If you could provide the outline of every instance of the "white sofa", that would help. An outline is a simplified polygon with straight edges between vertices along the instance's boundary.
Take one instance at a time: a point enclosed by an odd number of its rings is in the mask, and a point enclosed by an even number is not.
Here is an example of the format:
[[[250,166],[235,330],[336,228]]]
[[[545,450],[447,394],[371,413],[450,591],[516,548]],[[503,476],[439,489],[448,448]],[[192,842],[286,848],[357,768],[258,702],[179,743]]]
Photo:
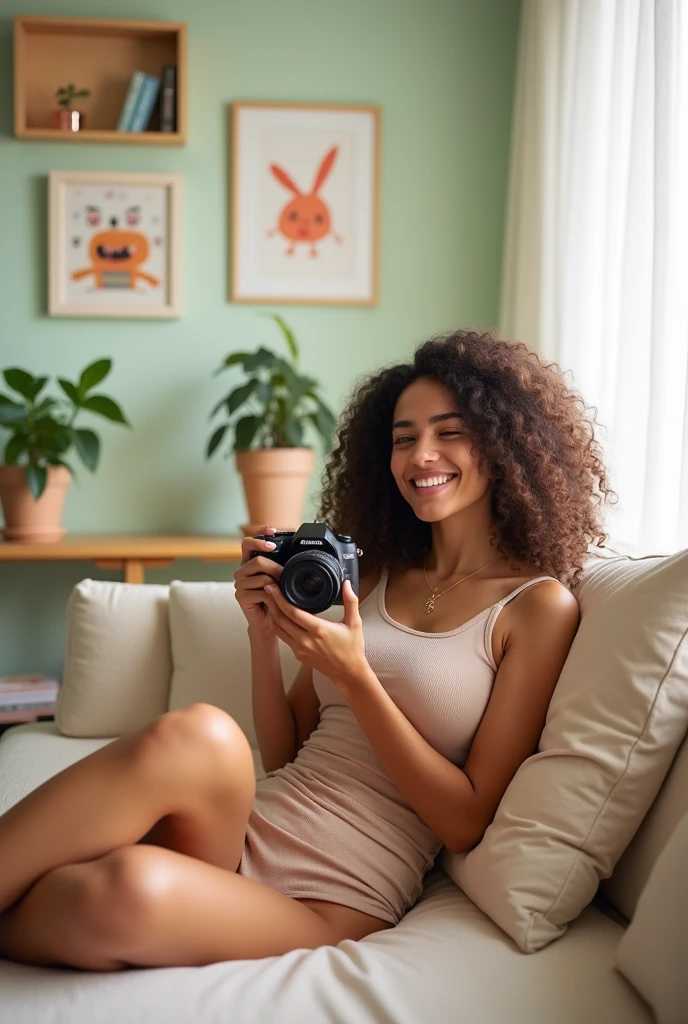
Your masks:
[[[361,940],[257,961],[224,962],[200,968],[139,969],[109,974],[34,967],[0,959],[0,1024],[159,1024],[229,1022],[233,1024],[382,1024],[650,1024],[654,1012],[615,966],[616,951],[628,923],[615,908],[632,906],[666,841],[688,808],[688,744],[684,741],[651,809],[615,871],[605,897],[599,893],[559,939],[537,953],[526,954],[476,906],[437,864],[428,874],[422,898],[396,927]],[[250,706],[248,649],[243,619],[229,583],[173,583],[172,588],[86,581],[76,587],[69,604],[65,675],[55,722],[28,724],[10,728],[0,739],[0,814],[51,775],[162,712],[201,700],[222,706],[236,717],[256,748]],[[290,650],[281,649],[286,683],[297,668]]]

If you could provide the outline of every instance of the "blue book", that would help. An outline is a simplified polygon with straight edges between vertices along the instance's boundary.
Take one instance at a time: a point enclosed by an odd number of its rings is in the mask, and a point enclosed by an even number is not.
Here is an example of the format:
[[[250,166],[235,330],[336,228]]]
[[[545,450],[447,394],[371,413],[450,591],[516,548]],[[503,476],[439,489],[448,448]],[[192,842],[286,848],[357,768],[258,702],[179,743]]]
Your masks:
[[[126,131],[130,130],[130,125],[136,104],[147,76],[143,72],[135,71],[131,77],[127,92],[117,125],[117,131]]]
[[[154,76],[146,75],[145,81],[140,92],[134,109],[134,113],[129,131],[134,132],[141,132],[145,130],[150,120],[158,93],[160,83],[160,79]]]

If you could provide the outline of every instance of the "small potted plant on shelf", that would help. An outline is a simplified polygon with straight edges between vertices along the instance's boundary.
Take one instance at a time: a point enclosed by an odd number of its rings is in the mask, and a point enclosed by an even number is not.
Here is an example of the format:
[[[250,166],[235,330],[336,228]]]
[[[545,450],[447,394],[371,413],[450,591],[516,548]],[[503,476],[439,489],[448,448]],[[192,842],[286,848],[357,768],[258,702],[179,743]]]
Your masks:
[[[301,524],[308,480],[313,469],[315,448],[305,442],[305,430],[314,430],[329,452],[335,421],[333,413],[318,394],[318,383],[315,378],[301,374],[296,366],[299,350],[293,333],[281,316],[270,313],[283,335],[292,360],[285,358],[262,346],[255,352],[234,352],[227,356],[215,375],[233,366],[240,366],[249,379],[219,401],[210,414],[211,419],[222,411],[228,420],[215,429],[207,444],[205,457],[210,458],[223,442],[228,431],[233,432],[233,445],[227,451],[226,458],[234,450],[237,469],[242,475],[250,522],[241,528],[245,536],[255,533],[268,523],[280,529],[294,530]],[[245,413],[235,421],[231,419],[240,409]]]
[[[116,401],[93,391],[111,371],[111,359],[101,359],[85,367],[76,384],[59,377],[58,382],[64,397],[40,397],[49,380],[48,376],[36,377],[21,368],[9,368],[2,373],[12,395],[0,394],[0,426],[11,431],[4,450],[4,464],[0,464],[0,497],[6,524],[3,532],[6,540],[51,542],[61,539],[67,530],[60,523],[67,485],[74,471],[66,459],[73,448],[89,471],[96,471],[100,455],[100,439],[93,430],[74,427],[75,418],[82,412],[94,413],[116,423],[130,426]]]
[[[67,131],[78,131],[84,127],[84,117],[83,112],[72,108],[73,100],[90,96],[91,92],[87,89],[78,89],[71,83],[66,86],[59,87],[56,92],[56,97],[59,108],[53,111],[51,119],[51,127]]]

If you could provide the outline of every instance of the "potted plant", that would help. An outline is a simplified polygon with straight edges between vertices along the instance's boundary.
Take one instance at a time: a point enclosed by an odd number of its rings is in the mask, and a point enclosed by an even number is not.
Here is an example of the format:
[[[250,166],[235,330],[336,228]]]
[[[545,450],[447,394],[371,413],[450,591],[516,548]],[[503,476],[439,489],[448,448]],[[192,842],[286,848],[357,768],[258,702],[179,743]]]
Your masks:
[[[227,450],[226,457],[234,450],[236,468],[242,475],[250,522],[241,528],[245,536],[254,533],[268,523],[280,529],[294,530],[301,524],[308,480],[313,469],[315,452],[313,446],[305,443],[305,431],[315,431],[329,452],[336,420],[332,412],[318,394],[318,382],[312,377],[300,373],[297,367],[299,350],[293,333],[281,316],[269,313],[283,334],[291,359],[285,358],[262,346],[255,352],[234,352],[227,356],[214,375],[234,366],[240,367],[249,379],[220,400],[209,415],[211,419],[222,411],[228,420],[215,429],[207,444],[205,457],[210,458],[223,442],[228,431],[233,433],[233,445]],[[244,414],[235,420],[231,420],[240,409]]]
[[[49,380],[48,376],[36,377],[21,368],[9,368],[2,373],[12,395],[0,394],[0,425],[11,432],[4,450],[4,464],[0,464],[0,498],[6,522],[4,534],[6,540],[37,541],[48,542],[61,539],[66,531],[60,524],[66,489],[74,471],[66,459],[72,448],[91,472],[97,468],[100,454],[100,439],[94,431],[74,426],[77,415],[85,411],[96,414],[114,422],[130,426],[118,404],[110,397],[92,392],[111,371],[111,359],[101,359],[85,367],[76,384],[58,377],[58,383],[65,397],[40,397]]]
[[[78,89],[71,83],[66,86],[57,88],[56,95],[58,109],[53,111],[51,119],[51,126],[60,130],[77,131],[84,127],[84,116],[82,112],[72,108],[72,104],[75,99],[88,97],[92,93],[87,89]]]

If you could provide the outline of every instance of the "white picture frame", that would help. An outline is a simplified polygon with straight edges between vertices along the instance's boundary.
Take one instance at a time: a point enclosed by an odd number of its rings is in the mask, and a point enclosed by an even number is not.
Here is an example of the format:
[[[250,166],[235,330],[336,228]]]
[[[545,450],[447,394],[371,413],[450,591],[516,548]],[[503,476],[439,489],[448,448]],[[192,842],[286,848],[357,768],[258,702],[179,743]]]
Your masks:
[[[372,306],[379,304],[379,233],[380,107],[370,106],[245,102],[232,103],[231,195],[232,199],[230,297],[233,302],[258,303],[338,304]]]
[[[49,173],[48,276],[48,311],[51,316],[82,317],[176,318],[182,314],[182,200],[183,180],[180,174],[76,171],[53,171]]]

